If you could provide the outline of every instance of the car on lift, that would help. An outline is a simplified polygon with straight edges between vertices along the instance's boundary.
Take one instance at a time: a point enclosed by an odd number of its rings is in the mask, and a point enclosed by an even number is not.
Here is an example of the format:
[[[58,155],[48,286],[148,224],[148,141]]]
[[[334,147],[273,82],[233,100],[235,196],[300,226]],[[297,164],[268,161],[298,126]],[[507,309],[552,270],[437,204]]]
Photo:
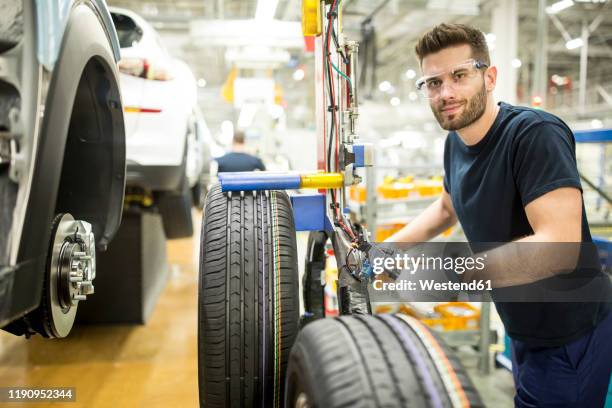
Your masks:
[[[105,250],[118,229],[121,221],[125,182],[125,130],[117,64],[119,57],[119,44],[110,14],[103,0],[63,0],[48,2],[14,0],[2,3],[0,18],[0,327],[13,334],[29,336],[38,333],[45,337],[58,338],[67,336],[73,326],[78,305],[94,292],[93,282],[96,274],[96,252]]]
[[[129,10],[118,8],[109,8],[118,34],[121,50],[121,59],[119,63],[120,82],[124,104],[126,128],[127,179],[128,197],[142,197],[160,211],[167,238],[177,238],[191,236],[193,231],[191,213],[191,204],[194,197],[199,199],[199,190],[204,163],[205,132],[201,129],[202,125],[197,112],[197,84],[192,72],[184,62],[170,56],[163,46],[155,29],[139,15]]]

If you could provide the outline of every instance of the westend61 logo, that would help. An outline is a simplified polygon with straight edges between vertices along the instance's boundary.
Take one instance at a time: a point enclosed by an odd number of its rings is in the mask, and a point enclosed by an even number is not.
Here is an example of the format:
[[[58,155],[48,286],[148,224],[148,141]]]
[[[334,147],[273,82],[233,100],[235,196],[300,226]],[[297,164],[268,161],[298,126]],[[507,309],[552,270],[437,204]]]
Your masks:
[[[395,257],[387,257],[375,258],[372,265],[373,273],[377,275],[382,273],[386,270],[405,270],[414,275],[418,269],[427,270],[438,270],[453,271],[458,274],[462,274],[467,271],[475,270],[480,271],[485,268],[484,262],[486,255],[475,257],[433,257],[422,254],[419,256],[411,256],[407,254],[396,254]]]

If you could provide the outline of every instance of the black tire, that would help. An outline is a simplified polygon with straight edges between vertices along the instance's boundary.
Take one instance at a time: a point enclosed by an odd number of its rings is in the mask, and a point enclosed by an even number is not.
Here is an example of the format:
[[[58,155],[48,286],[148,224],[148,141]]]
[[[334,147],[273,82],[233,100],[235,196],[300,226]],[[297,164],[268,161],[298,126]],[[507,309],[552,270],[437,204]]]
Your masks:
[[[44,275],[42,289],[41,300],[39,306],[22,318],[12,322],[2,329],[16,335],[24,335],[28,338],[36,333],[46,338],[51,338],[52,328],[52,324],[51,306],[49,298],[50,288],[50,281],[49,276],[51,268],[51,255],[53,248],[53,239],[61,220],[64,215],[60,213],[55,216],[51,225],[51,240],[48,245],[49,247],[46,256]]]
[[[186,177],[181,182],[181,188],[175,192],[164,192],[157,194],[156,200],[158,209],[162,219],[165,234],[168,239],[186,238],[193,236],[193,223],[191,210],[192,204],[192,195]]]
[[[286,407],[295,407],[298,398],[310,408],[361,407],[422,407],[437,406],[450,407],[461,406],[480,407],[484,406],[461,364],[451,351],[420,322],[405,315],[355,315],[321,319],[308,325],[300,332],[291,353],[287,375],[286,396]]]
[[[293,216],[289,199],[286,193],[273,191],[269,192],[223,193],[217,184],[207,196],[202,227],[199,296],[198,337],[198,358],[200,405],[210,407],[280,407],[284,398],[284,377],[290,351],[298,331],[299,297],[296,240]]]
[[[203,208],[203,194],[202,187],[199,180],[198,180],[195,185],[191,188],[191,194],[192,198],[193,206],[197,208]]]
[[[309,321],[325,317],[324,292],[324,286],[321,280],[322,272],[325,268],[325,245],[327,241],[327,233],[320,231],[314,231],[309,234],[305,264],[304,273],[302,280],[304,308]]]
[[[208,193],[208,178],[204,172],[199,175],[196,184],[192,187],[192,191],[193,205],[197,208],[201,210],[204,208],[206,201],[206,197]]]

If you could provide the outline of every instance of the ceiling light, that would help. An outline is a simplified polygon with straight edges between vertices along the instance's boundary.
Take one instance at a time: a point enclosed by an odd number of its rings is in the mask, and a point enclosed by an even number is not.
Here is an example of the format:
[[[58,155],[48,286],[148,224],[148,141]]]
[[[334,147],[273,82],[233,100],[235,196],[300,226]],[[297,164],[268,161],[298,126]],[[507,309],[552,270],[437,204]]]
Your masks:
[[[199,80],[198,78],[197,85],[198,87],[203,88],[205,87],[207,83],[205,79],[204,78],[200,78]]]
[[[571,0],[562,0],[553,4],[549,7],[546,8],[546,12],[549,14],[555,14],[574,5],[574,2]]]
[[[409,69],[405,72],[405,76],[409,79],[414,79],[416,77],[416,73],[413,69]]]
[[[599,129],[603,128],[603,123],[601,120],[597,119],[593,119],[591,122],[591,127],[594,129]]]
[[[274,17],[278,3],[278,0],[258,0],[255,16],[255,19],[259,21],[269,21],[274,19]]]
[[[395,107],[399,106],[401,102],[400,98],[396,97],[392,97],[390,100],[390,104]]]
[[[379,84],[379,90],[382,92],[387,92],[391,90],[392,86],[390,82],[388,81],[384,81]]]
[[[566,48],[569,50],[575,49],[583,46],[583,42],[582,38],[576,38],[566,42]]]
[[[415,92],[410,92],[408,96],[411,101],[416,101],[418,98],[418,94]]]
[[[522,61],[520,59],[516,58],[514,59],[513,59],[511,63],[514,68],[520,68],[522,65]]]
[[[305,76],[305,71],[301,68],[299,68],[294,71],[292,76],[295,81],[299,81],[303,80]]]

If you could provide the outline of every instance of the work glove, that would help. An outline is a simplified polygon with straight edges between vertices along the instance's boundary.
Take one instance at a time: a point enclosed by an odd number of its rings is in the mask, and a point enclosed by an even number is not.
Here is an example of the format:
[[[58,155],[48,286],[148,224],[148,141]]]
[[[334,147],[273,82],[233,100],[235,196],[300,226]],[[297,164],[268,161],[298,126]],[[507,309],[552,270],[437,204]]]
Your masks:
[[[387,258],[395,259],[397,252],[392,246],[394,244],[382,243],[364,242],[358,249],[365,253],[365,259],[363,267],[363,271],[365,275],[372,276],[381,275],[381,273],[376,273],[373,266],[377,264],[384,265],[384,259]],[[393,267],[389,269],[385,268],[382,273],[394,281],[398,278],[402,271],[396,268],[395,261]],[[378,262],[377,259],[381,259]]]

